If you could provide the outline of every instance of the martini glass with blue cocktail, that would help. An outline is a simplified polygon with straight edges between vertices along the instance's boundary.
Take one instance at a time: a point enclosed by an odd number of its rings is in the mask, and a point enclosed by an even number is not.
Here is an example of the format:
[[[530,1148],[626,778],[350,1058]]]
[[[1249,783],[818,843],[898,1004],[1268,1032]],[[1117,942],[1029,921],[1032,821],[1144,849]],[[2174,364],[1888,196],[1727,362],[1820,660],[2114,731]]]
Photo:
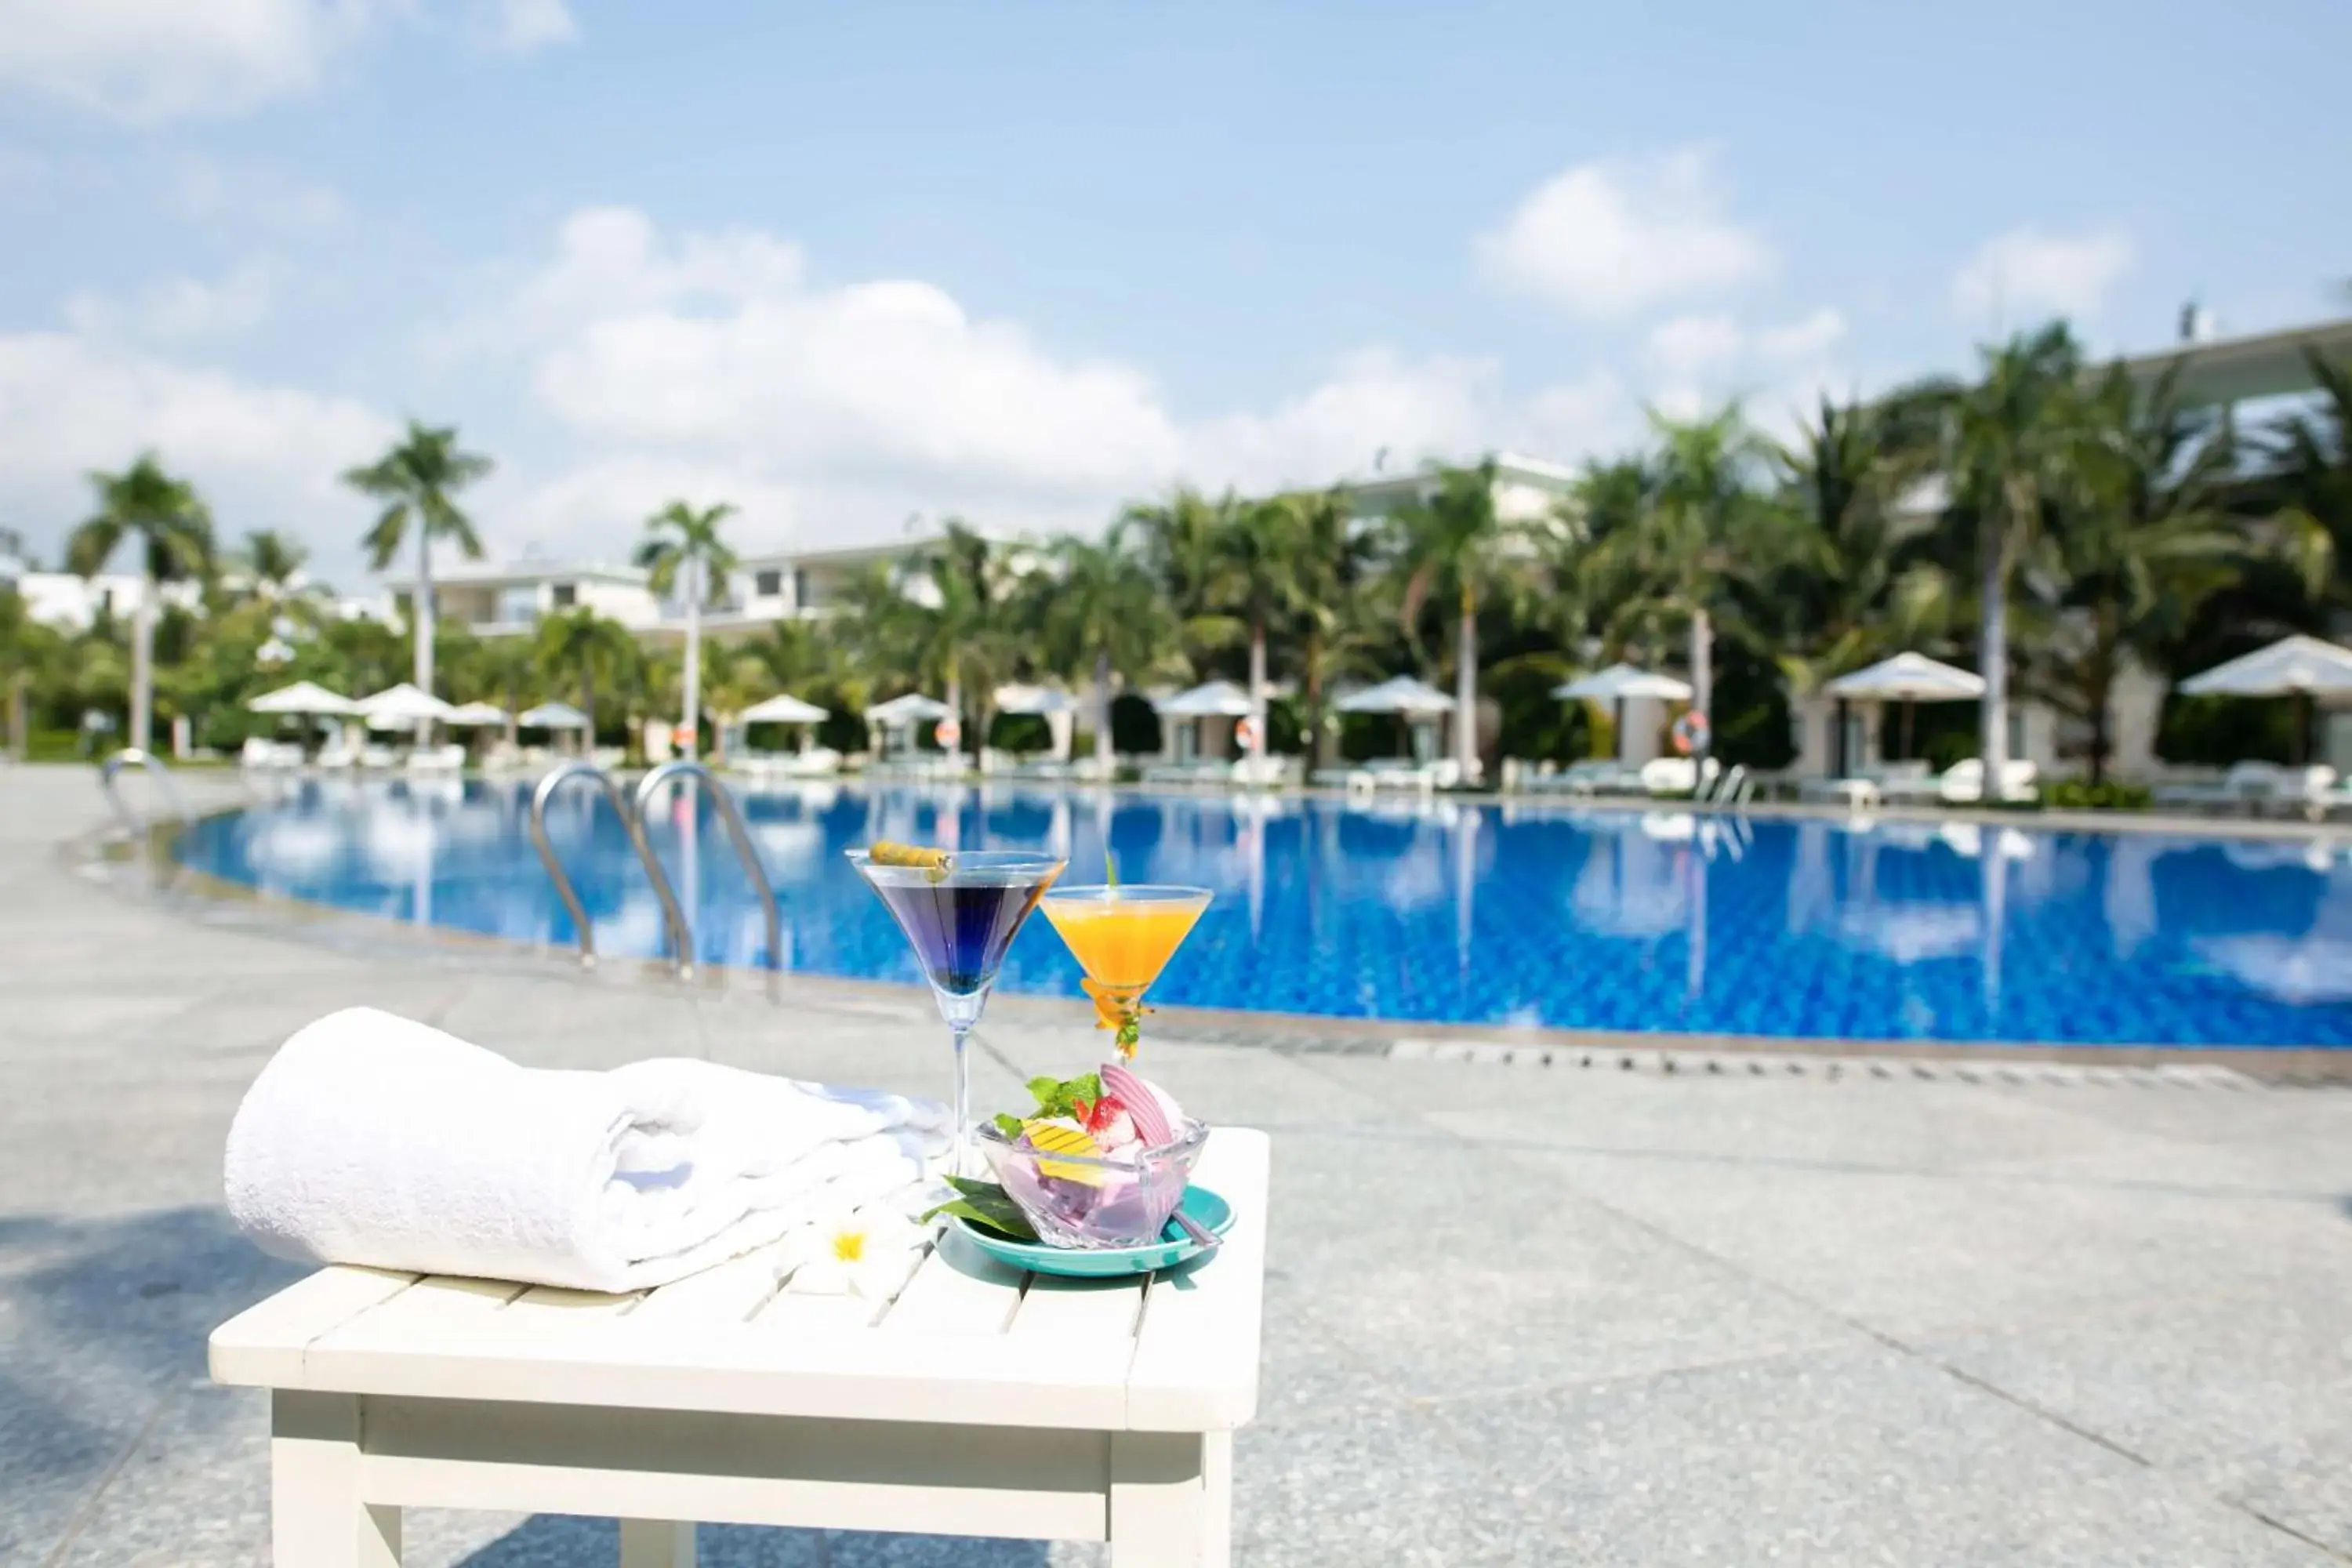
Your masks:
[[[1013,939],[1066,863],[1059,857],[1034,851],[954,851],[925,847],[877,843],[848,858],[891,913],[915,953],[950,1033],[954,1057],[954,1174],[965,1174],[971,1142],[967,1037],[984,1010],[991,989]]]

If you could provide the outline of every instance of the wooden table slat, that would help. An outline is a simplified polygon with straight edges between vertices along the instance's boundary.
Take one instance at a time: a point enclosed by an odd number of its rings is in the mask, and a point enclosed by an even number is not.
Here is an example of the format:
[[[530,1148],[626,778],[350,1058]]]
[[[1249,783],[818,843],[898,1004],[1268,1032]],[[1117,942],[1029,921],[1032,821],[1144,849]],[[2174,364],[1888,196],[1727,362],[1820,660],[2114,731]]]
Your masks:
[[[1025,1276],[983,1252],[953,1229],[943,1232],[937,1246],[877,1326],[886,1333],[1002,1334],[1019,1307]]]
[[[1129,1426],[1139,1430],[1201,1431],[1236,1427],[1255,1415],[1258,1371],[1270,1144],[1263,1131],[1223,1128],[1211,1135],[1194,1178],[1235,1204],[1235,1219],[1218,1254],[1193,1269],[1181,1269],[1157,1279],[1146,1304],[1129,1378]]]
[[[655,1323],[738,1325],[747,1322],[777,1292],[782,1270],[782,1243],[772,1245],[650,1292],[629,1316],[640,1325]]]

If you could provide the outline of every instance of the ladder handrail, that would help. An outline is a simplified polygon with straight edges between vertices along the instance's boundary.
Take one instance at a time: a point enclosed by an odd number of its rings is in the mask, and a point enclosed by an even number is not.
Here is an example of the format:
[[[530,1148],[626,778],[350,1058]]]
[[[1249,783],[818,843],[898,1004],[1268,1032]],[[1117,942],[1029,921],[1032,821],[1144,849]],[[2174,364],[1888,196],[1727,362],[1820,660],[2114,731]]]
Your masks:
[[[682,759],[667,762],[649,770],[640,780],[634,795],[641,836],[646,811],[656,786],[674,778],[693,777],[708,784],[734,850],[762,902],[766,927],[769,967],[781,970],[781,912],[778,899],[731,792],[709,767],[696,761]],[[653,858],[649,847],[646,852],[650,862]],[[690,955],[690,947],[682,950]]]
[[[535,847],[576,928],[583,968],[593,967],[596,961],[592,921],[552,847],[545,825],[545,807],[556,791],[572,778],[586,778],[598,784],[617,816],[652,880],[682,973],[691,972],[692,935],[666,874],[646,840],[642,826],[610,774],[589,762],[575,759],[560,763],[541,779],[531,796],[529,826]]]
[[[142,826],[131,813],[121,798],[116,776],[123,766],[135,763],[141,764],[157,778],[160,791],[184,826],[192,821],[191,815],[163,760],[139,747],[123,747],[101,761],[99,766],[100,786],[110,806],[130,837],[137,837]]]

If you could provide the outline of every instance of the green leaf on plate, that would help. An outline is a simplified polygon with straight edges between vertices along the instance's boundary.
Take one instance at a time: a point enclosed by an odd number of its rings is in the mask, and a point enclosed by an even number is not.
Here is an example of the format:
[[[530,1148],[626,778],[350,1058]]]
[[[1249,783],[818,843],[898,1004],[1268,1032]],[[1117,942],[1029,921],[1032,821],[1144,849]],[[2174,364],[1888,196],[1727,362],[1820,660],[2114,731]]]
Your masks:
[[[1025,1215],[999,1184],[950,1175],[947,1180],[961,1196],[931,1209],[920,1217],[927,1223],[941,1214],[956,1215],[1014,1241],[1034,1243],[1041,1238]]]

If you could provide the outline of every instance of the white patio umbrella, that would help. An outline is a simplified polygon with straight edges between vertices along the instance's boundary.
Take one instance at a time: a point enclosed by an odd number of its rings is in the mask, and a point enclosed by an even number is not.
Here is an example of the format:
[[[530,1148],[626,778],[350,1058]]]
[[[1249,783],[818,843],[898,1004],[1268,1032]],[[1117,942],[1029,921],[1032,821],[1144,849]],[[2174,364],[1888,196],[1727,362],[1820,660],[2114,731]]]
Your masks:
[[[460,705],[452,710],[443,721],[453,727],[477,728],[506,724],[509,716],[506,710],[489,702],[478,700]]]
[[[451,705],[410,683],[404,682],[359,700],[357,710],[372,729],[389,731],[413,727],[429,721],[446,722],[457,710]]]
[[[1342,698],[1336,705],[1342,712],[1396,713],[1415,717],[1429,717],[1452,712],[1457,705],[1454,699],[1412,676],[1400,676]]]
[[[946,703],[919,693],[909,693],[866,709],[863,716],[869,724],[896,728],[908,726],[923,721],[942,720],[951,716],[952,710]]]
[[[1823,690],[1840,700],[1902,703],[1901,748],[1906,756],[1910,753],[1915,704],[1921,701],[1974,700],[1984,695],[1985,680],[1973,672],[1911,652],[1905,652],[1829,681]]]
[[[781,694],[752,706],[738,715],[738,721],[745,724],[761,723],[813,724],[822,722],[830,716],[827,710],[786,694]]]
[[[576,708],[560,701],[551,701],[533,707],[520,715],[517,721],[520,727],[549,730],[586,729],[590,720]]]
[[[1552,694],[1556,700],[1605,701],[1612,705],[1612,726],[1619,759],[1623,755],[1623,704],[1630,700],[1687,701],[1695,695],[1691,685],[1660,673],[1646,671],[1622,662],[1556,687]]]
[[[352,715],[358,709],[352,701],[306,679],[252,699],[246,705],[249,711],[276,715],[343,717]]]
[[[2291,697],[2300,700],[2294,739],[2294,760],[2301,763],[2305,752],[2310,707],[2315,700],[2352,697],[2352,650],[2308,636],[2295,635],[2182,680],[2178,689],[2191,696]]]
[[[1005,686],[995,691],[995,705],[999,711],[1011,714],[1045,717],[1062,713],[1075,713],[1080,710],[1080,703],[1068,693],[1055,688],[1037,686]]]
[[[1161,716],[1192,719],[1209,717],[1246,717],[1254,710],[1249,697],[1228,680],[1212,681],[1155,702],[1155,708]]]
[[[1615,702],[1639,699],[1686,702],[1694,694],[1691,685],[1663,674],[1644,670],[1621,662],[1554,689],[1552,695],[1560,700],[1583,700]]]

